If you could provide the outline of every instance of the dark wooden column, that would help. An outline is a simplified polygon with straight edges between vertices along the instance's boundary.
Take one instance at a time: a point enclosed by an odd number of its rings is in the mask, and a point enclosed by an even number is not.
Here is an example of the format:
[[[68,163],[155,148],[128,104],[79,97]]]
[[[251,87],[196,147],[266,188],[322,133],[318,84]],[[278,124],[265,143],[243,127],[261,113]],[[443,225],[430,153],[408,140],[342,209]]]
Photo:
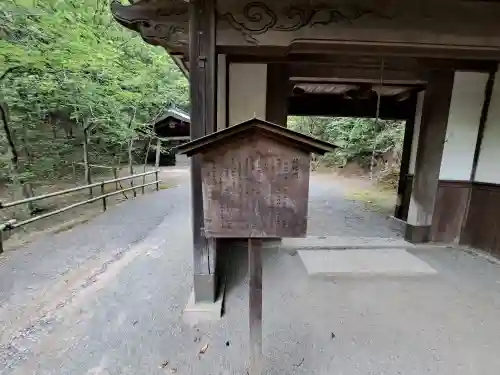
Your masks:
[[[453,85],[454,74],[452,70],[439,70],[430,73],[424,99],[415,167],[410,205],[410,211],[408,217],[405,238],[412,242],[425,242],[429,240],[438,184],[441,162],[445,140]]]
[[[407,187],[408,179],[408,174],[410,165],[411,153],[414,129],[418,93],[413,93],[411,98],[412,104],[415,108],[412,115],[406,120],[401,161],[398,185],[398,194],[394,217],[402,220],[406,220],[403,214],[404,208],[404,194]]]
[[[267,66],[267,82],[266,105],[266,120],[286,127],[288,112],[288,101],[290,92],[288,67],[287,64],[279,63],[269,63]]]
[[[189,51],[190,73],[191,121],[191,136],[193,140],[213,132],[216,127],[216,67],[217,63],[216,46],[216,25],[215,0],[191,0],[189,4],[190,18]],[[191,157],[192,220],[194,256],[193,260],[194,278],[194,288],[195,302],[206,301],[214,302],[216,298],[215,247],[215,241],[207,241],[204,235],[203,224],[203,206],[201,176],[201,167],[199,154]]]

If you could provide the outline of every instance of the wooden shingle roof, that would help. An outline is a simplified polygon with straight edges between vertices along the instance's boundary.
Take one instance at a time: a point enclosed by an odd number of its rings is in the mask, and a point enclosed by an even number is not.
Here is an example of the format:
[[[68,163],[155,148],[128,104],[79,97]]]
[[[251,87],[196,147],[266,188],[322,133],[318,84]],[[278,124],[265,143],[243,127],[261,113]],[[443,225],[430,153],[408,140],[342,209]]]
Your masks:
[[[252,133],[259,133],[266,137],[271,138],[278,142],[285,143],[290,146],[303,151],[315,153],[323,155],[327,152],[334,151],[337,146],[300,133],[264,120],[254,118],[241,123],[216,132],[189,142],[177,147],[176,152],[190,156],[194,154],[206,152],[214,148],[228,143],[233,139]]]

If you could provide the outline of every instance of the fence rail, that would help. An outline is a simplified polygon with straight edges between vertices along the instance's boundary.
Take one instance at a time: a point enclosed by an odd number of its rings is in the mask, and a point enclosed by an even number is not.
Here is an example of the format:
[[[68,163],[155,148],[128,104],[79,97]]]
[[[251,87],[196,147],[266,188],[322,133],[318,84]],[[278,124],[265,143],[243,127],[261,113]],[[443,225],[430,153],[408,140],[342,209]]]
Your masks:
[[[158,179],[159,170],[151,171],[127,176],[90,184],[68,189],[15,201],[6,203],[0,202],[0,209],[10,208],[24,204],[49,198],[68,194],[96,187],[101,187],[101,195],[72,204],[53,211],[24,220],[19,222],[14,219],[8,221],[4,223],[0,223],[0,253],[3,253],[3,232],[24,226],[33,222],[47,218],[75,208],[87,204],[102,200],[103,207],[103,211],[107,211],[107,203],[106,198],[129,191],[134,191],[139,188],[142,188],[142,194],[144,194],[144,188],[147,186],[155,185],[158,192],[160,180]],[[143,184],[117,190],[107,193],[105,191],[106,184],[116,183],[121,181],[132,180],[141,177],[145,178],[145,176],[155,174],[155,181],[146,183],[143,179]]]

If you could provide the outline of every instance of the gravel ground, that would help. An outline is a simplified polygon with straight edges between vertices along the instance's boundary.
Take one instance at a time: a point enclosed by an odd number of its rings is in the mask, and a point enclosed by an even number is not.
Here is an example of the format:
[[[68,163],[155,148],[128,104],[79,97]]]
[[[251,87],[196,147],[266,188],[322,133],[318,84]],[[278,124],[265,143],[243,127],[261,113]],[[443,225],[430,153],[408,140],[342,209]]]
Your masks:
[[[356,236],[367,237],[400,237],[401,233],[393,229],[387,215],[366,207],[365,202],[346,199],[352,189],[361,191],[367,189],[366,181],[349,180],[343,177],[336,177],[326,174],[313,174],[310,189],[310,197],[308,229],[308,234],[315,236],[345,236],[352,237]]]
[[[27,247],[4,255],[0,260],[0,371],[1,375],[50,374],[182,374],[205,375],[246,373],[248,353],[246,255],[242,250],[231,250],[225,317],[219,321],[190,328],[182,323],[181,315],[191,289],[191,271],[189,188],[183,185],[116,206],[99,217],[70,231],[41,239]],[[500,369],[500,359],[497,354],[500,343],[500,266],[473,254],[448,249],[411,251],[438,271],[440,275],[421,279],[321,280],[308,278],[299,257],[269,249],[264,256],[264,351],[266,374],[394,374],[497,375]],[[333,235],[394,236],[394,232],[384,226],[385,218],[343,198],[342,189],[333,179],[328,183],[313,178],[311,189],[311,235]],[[199,351],[206,343],[208,347],[204,354]]]

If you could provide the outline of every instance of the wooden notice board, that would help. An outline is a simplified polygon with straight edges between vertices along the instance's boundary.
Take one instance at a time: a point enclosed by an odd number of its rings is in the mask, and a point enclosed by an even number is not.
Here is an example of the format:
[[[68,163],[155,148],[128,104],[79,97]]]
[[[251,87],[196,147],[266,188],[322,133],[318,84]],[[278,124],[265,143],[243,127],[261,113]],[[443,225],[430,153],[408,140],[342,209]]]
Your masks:
[[[251,119],[246,121],[192,141],[178,147],[178,151],[189,156],[200,155],[202,168],[203,206],[204,233],[206,237],[255,238],[271,238],[302,237],[306,236],[309,181],[310,157],[311,153],[323,154],[334,150],[336,146],[260,119]]]
[[[233,141],[229,144],[203,154],[202,171],[205,232],[207,237],[257,238],[282,237],[302,237],[306,235],[310,158],[310,154],[285,143],[279,142],[272,138],[266,138],[257,132]]]

